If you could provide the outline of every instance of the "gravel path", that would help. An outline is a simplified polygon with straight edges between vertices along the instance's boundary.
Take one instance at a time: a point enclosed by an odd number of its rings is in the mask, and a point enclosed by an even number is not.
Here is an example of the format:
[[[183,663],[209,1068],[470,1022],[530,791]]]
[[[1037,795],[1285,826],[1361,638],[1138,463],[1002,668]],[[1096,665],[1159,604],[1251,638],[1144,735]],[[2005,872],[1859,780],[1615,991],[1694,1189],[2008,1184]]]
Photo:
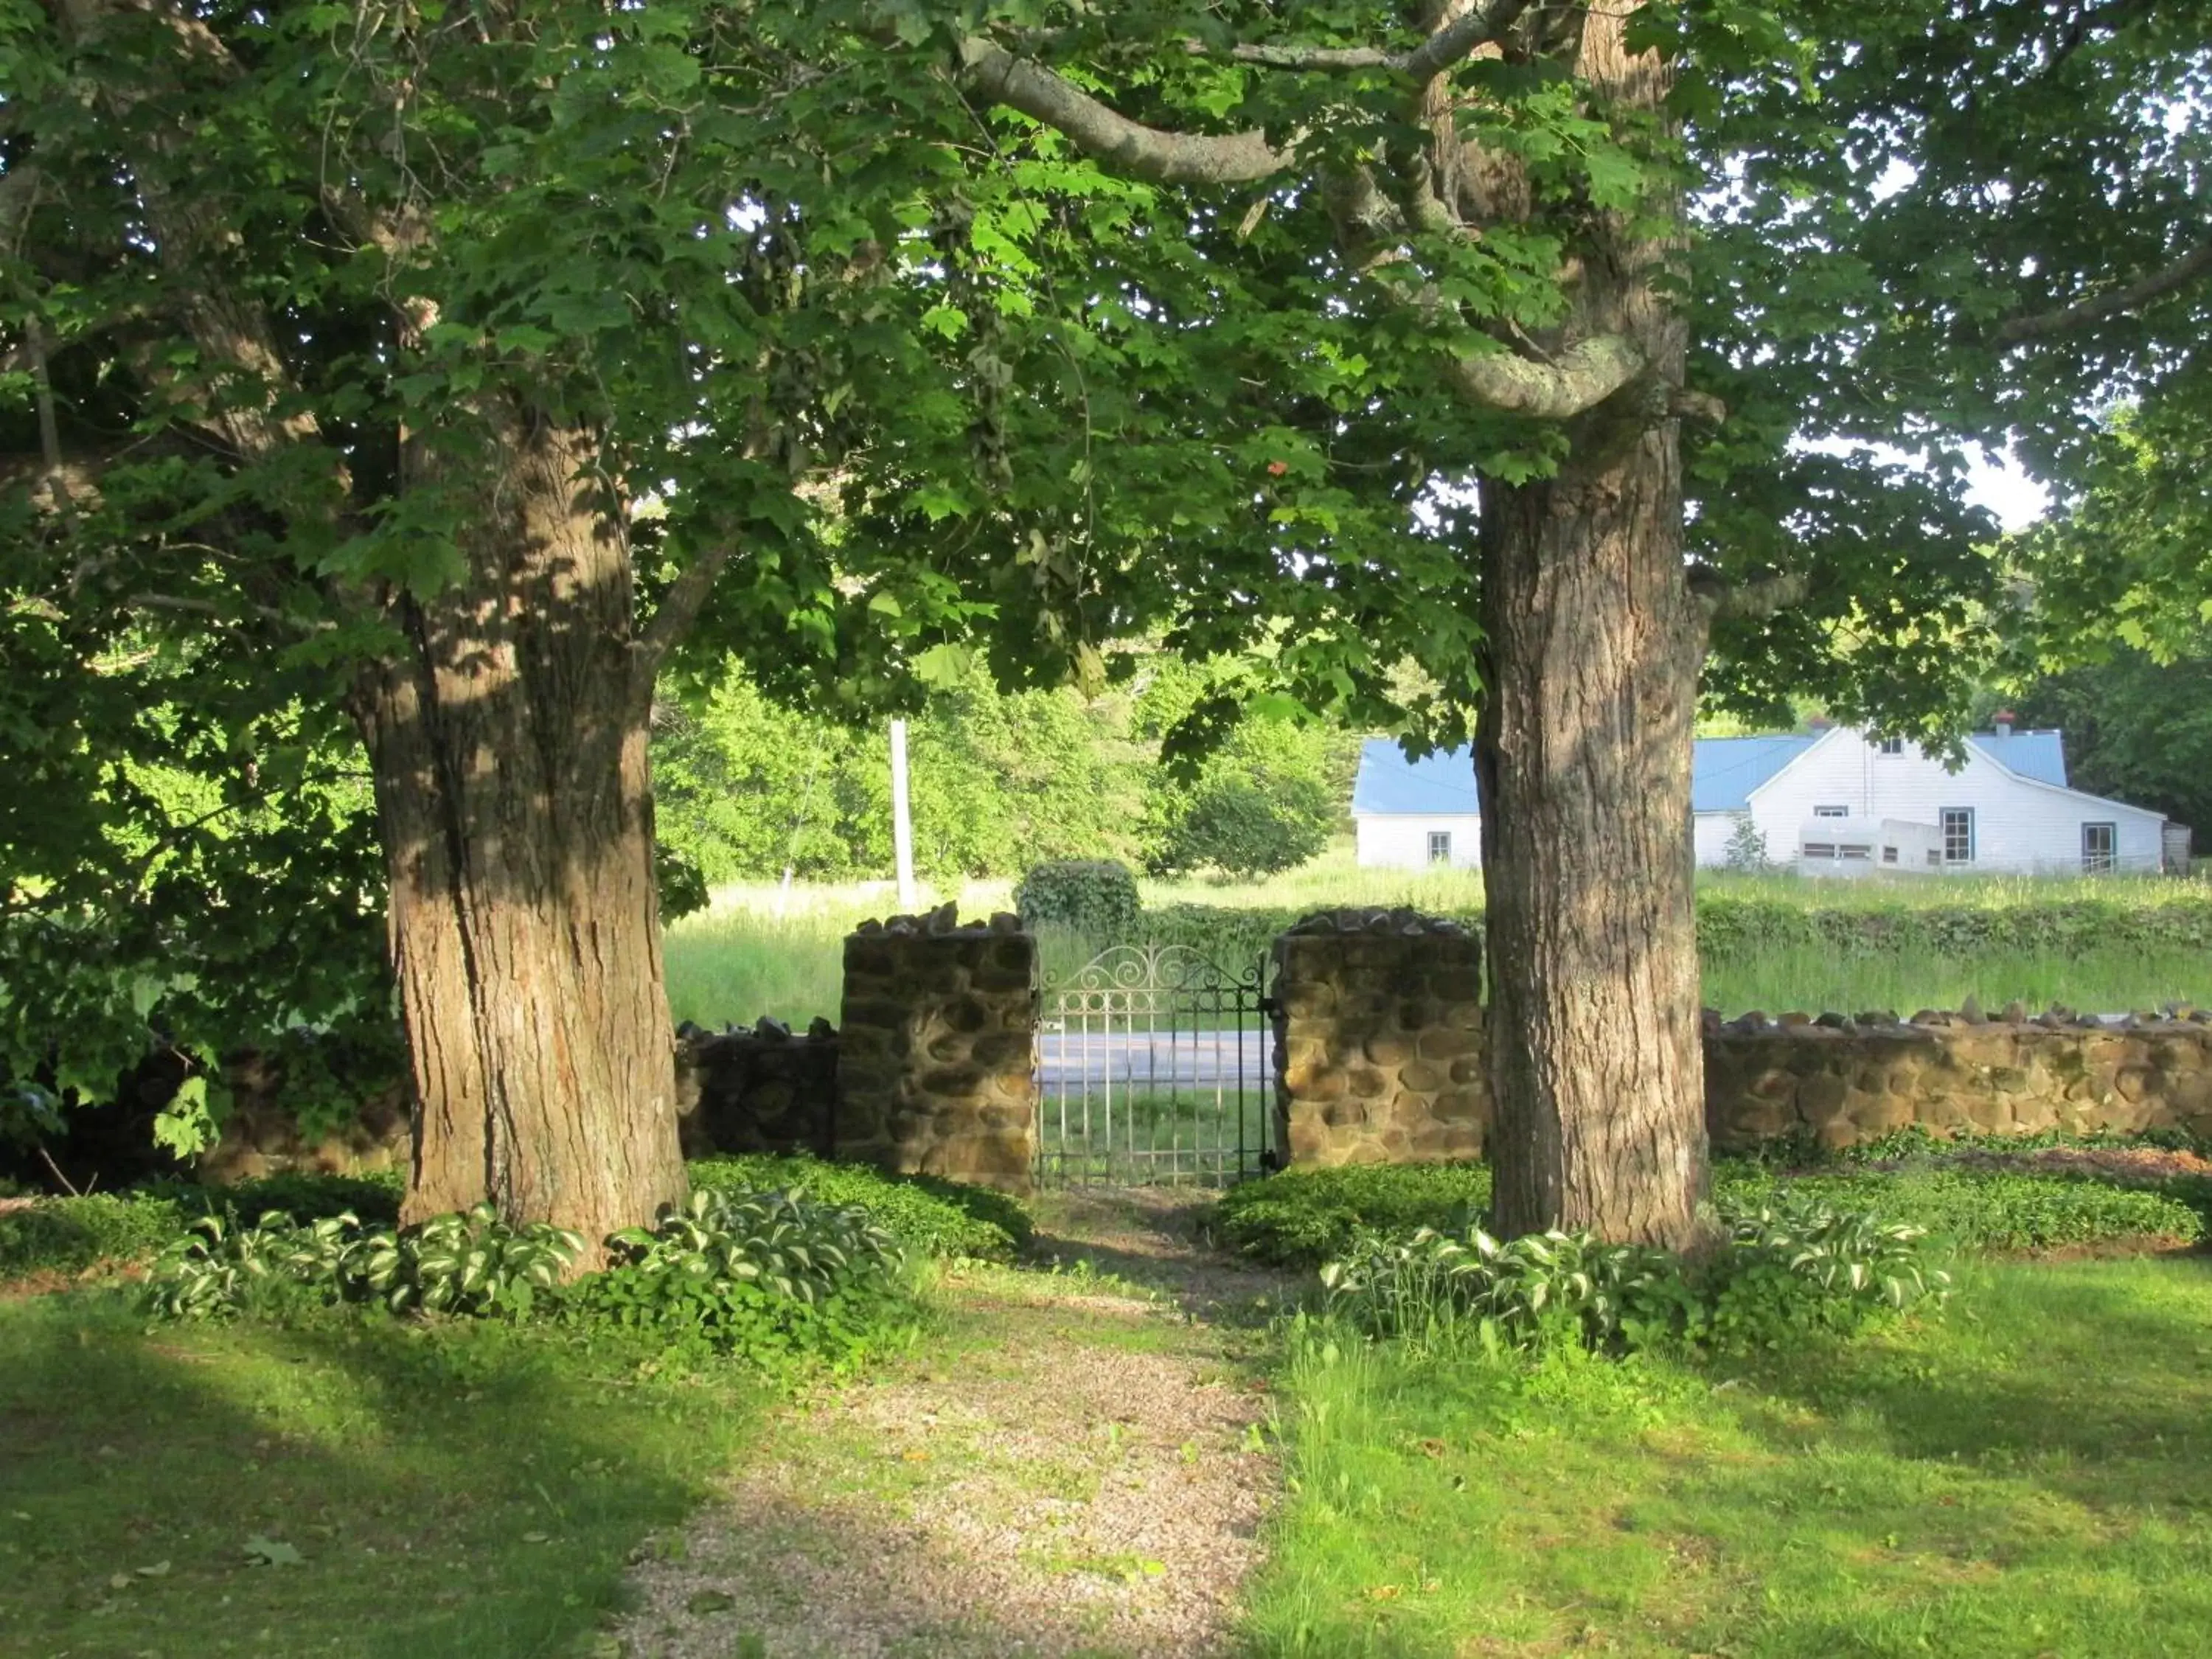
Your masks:
[[[1157,1192],[1066,1198],[1048,1206],[1032,1266],[948,1275],[942,1330],[870,1381],[793,1407],[769,1431],[775,1457],[740,1470],[720,1502],[647,1547],[633,1577],[636,1610],[620,1631],[622,1650],[637,1659],[979,1659],[1012,1655],[1188,1659],[1225,1650],[1276,1470],[1259,1429],[1267,1404],[1255,1363],[1286,1283],[1218,1256],[1194,1233],[1199,1205]]]

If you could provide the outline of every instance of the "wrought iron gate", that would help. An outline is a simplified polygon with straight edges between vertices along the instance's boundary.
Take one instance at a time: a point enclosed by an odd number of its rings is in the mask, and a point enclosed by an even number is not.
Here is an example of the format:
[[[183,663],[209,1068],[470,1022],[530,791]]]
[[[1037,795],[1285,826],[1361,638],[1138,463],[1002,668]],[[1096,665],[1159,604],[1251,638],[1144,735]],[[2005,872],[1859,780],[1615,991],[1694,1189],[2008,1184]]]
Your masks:
[[[1235,973],[1184,947],[1116,946],[1104,951],[1068,977],[1041,987],[1036,1058],[1038,1083],[1036,1178],[1048,1184],[1226,1184],[1267,1168],[1276,1148],[1265,963]]]

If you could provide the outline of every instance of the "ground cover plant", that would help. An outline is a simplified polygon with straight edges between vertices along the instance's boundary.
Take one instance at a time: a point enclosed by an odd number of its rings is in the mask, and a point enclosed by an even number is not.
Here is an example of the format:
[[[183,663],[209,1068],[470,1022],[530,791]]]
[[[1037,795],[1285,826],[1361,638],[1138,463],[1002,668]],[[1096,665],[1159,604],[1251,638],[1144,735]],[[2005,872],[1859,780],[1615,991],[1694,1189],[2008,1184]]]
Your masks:
[[[68,1274],[146,1261],[180,1239],[202,1217],[216,1217],[230,1229],[252,1225],[273,1211],[301,1225],[346,1214],[368,1226],[397,1226],[402,1185],[397,1175],[283,1174],[217,1187],[170,1181],[108,1194],[0,1201],[0,1283],[33,1274]],[[695,1189],[728,1191],[797,1190],[830,1206],[858,1207],[917,1255],[1003,1258],[1016,1251],[1033,1230],[1027,1209],[1010,1195],[929,1176],[893,1176],[867,1166],[833,1163],[805,1156],[744,1155],[696,1159],[689,1167]]]
[[[868,1165],[831,1162],[805,1155],[747,1154],[719,1156],[693,1162],[689,1167],[695,1189],[789,1190],[826,1204],[857,1207],[912,1252],[933,1256],[1002,1259],[1012,1256],[1031,1237],[1035,1223],[1022,1200],[996,1190],[925,1175],[890,1176]]]
[[[2201,1427],[2212,1402],[2212,1261],[2192,1256],[2157,1261],[1965,1263],[1957,1304],[1941,1318],[1909,1318],[1846,1339],[1812,1332],[1786,1347],[1701,1363],[1646,1355],[1617,1362],[1568,1346],[1500,1363],[1312,1328],[1293,1341],[1280,1391],[1288,1495],[1272,1523],[1270,1564],[1249,1591],[1248,1641],[1255,1654],[1409,1659],[1507,1652],[1724,1653],[1772,1658],[1921,1653],[2166,1655],[2212,1646],[2212,1443]]]
[[[2147,1187],[2088,1170],[2009,1168],[1989,1164],[1978,1145],[1921,1149],[1908,1158],[1844,1159],[1800,1170],[1745,1160],[1721,1160],[1716,1166],[1716,1196],[1724,1207],[1741,1214],[1802,1195],[1839,1211],[1863,1211],[1922,1228],[1954,1249],[2015,1250],[2147,1240],[2194,1243],[2207,1233],[2204,1183],[2199,1176],[2158,1176]],[[1255,1259],[1282,1265],[1315,1267],[1345,1253],[1363,1233],[1403,1235],[1421,1228],[1460,1231],[1488,1205],[1491,1172],[1483,1164],[1447,1164],[1291,1170],[1232,1188],[1218,1203],[1213,1225],[1224,1243]]]
[[[279,1175],[220,1186],[166,1181],[121,1192],[0,1202],[0,1282],[33,1273],[76,1273],[107,1263],[127,1263],[147,1260],[181,1236],[194,1220],[207,1214],[250,1221],[272,1210],[304,1223],[349,1212],[366,1220],[397,1223],[402,1187],[398,1176]]]

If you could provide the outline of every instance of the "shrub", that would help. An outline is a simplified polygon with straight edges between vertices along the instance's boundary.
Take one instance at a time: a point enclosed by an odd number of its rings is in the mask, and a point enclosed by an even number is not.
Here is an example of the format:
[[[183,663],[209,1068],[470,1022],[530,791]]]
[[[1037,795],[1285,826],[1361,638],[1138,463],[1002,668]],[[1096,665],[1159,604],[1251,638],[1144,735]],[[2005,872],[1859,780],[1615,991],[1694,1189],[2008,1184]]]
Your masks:
[[[366,1227],[396,1231],[404,1183],[398,1173],[352,1176],[287,1172],[217,1187],[172,1179],[125,1192],[81,1198],[41,1199],[29,1206],[0,1211],[0,1280],[40,1271],[78,1272],[105,1261],[131,1263],[155,1256],[202,1217],[220,1218],[227,1232],[262,1223],[273,1212],[295,1224],[348,1215]],[[806,1155],[714,1157],[690,1165],[695,1188],[726,1190],[793,1189],[825,1203],[859,1206],[915,1255],[1004,1260],[1014,1255],[1033,1233],[1032,1219],[1019,1200],[1006,1194],[932,1176],[890,1176],[867,1166],[828,1163]]]
[[[1317,855],[1326,846],[1339,811],[1334,799],[1320,780],[1298,774],[1246,775],[1217,769],[1169,806],[1149,863],[1157,872],[1181,872],[1211,866],[1239,878],[1260,878],[1294,867]]]
[[[1942,1247],[1922,1228],[1863,1212],[1833,1209],[1810,1194],[1793,1194],[1781,1203],[1734,1215],[1728,1247],[1695,1274],[1700,1304],[1682,1334],[1721,1349],[1771,1346],[1816,1330],[1849,1332],[1875,1317],[1929,1300],[1940,1306],[1949,1292],[1950,1275],[1935,1264]]]
[[[2147,883],[2112,884],[2109,897],[2053,897],[2039,893],[2032,883],[1985,892],[1978,902],[1917,902],[1908,895],[1840,901],[1834,896],[1699,892],[1697,900],[1697,933],[1700,956],[1711,963],[1745,957],[1781,947],[1810,947],[1851,954],[1919,954],[1965,958],[1989,952],[2022,952],[2070,957],[2092,949],[2131,948],[2201,951],[2212,948],[2212,897],[2198,884]]]
[[[1098,940],[1119,940],[1127,936],[1137,921],[1141,904],[1134,877],[1126,866],[1115,860],[1062,860],[1034,865],[1023,875],[1013,893],[1016,909],[1028,927],[1060,927]]]
[[[143,1294],[147,1310],[169,1319],[283,1316],[344,1304],[375,1304],[392,1312],[524,1319],[544,1312],[587,1334],[600,1328],[649,1339],[665,1357],[732,1356],[772,1368],[803,1353],[837,1361],[854,1357],[903,1322],[905,1251],[896,1237],[859,1208],[818,1205],[787,1194],[704,1189],[681,1207],[665,1206],[652,1228],[626,1230],[608,1239],[614,1265],[564,1285],[560,1279],[585,1245],[579,1235],[542,1224],[509,1227],[487,1205],[395,1231],[343,1213],[302,1223],[276,1211],[246,1226],[216,1213],[199,1217],[157,1259]]]
[[[747,1154],[700,1160],[689,1166],[695,1190],[787,1191],[818,1202],[858,1209],[913,1255],[1002,1260],[1012,1256],[1034,1234],[1033,1218],[1018,1199],[994,1190],[931,1176],[891,1176],[866,1165],[829,1162],[805,1155]]]
[[[816,1205],[785,1194],[703,1189],[683,1207],[666,1209],[653,1227],[615,1234],[616,1266],[580,1281],[567,1293],[565,1312],[651,1334],[681,1352],[732,1355],[766,1365],[797,1352],[839,1361],[859,1357],[893,1322],[891,1312],[902,1301],[904,1251],[897,1239],[859,1208]]]
[[[1923,1230],[1800,1199],[1735,1218],[1727,1243],[1710,1258],[1694,1261],[1650,1247],[1601,1243],[1587,1233],[1547,1232],[1501,1242],[1470,1225],[1458,1237],[1425,1227],[1402,1239],[1364,1232],[1321,1273],[1330,1311],[1368,1335],[1431,1344],[1474,1334],[1490,1352],[1571,1343],[1607,1352],[1689,1344],[1732,1351],[1775,1345],[1814,1331],[1850,1331],[1880,1316],[1947,1297],[1949,1282]]]
[[[1771,866],[1766,839],[1748,811],[1740,813],[1726,843],[1724,857],[1727,866],[1733,871],[1754,873],[1766,872]]]

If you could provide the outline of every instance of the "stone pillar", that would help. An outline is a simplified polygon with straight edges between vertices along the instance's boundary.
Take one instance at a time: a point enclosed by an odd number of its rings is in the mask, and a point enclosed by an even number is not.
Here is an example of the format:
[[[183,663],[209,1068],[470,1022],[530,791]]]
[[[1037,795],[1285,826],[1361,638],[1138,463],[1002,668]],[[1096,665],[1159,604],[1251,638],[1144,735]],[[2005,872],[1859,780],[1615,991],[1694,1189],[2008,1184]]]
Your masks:
[[[1479,1157],[1492,1114],[1484,1061],[1480,942],[1460,925],[1409,910],[1322,912],[1297,924],[1273,945],[1279,1141],[1294,1164],[1440,1161]]]
[[[1027,1190],[1032,1181],[1036,1092],[1032,1061],[1036,1012],[1034,940],[1011,914],[997,915],[987,925],[960,926],[950,904],[927,915],[864,923],[845,943],[842,1010],[837,1060],[839,1154],[901,1173],[926,1173],[1013,1190]]]

